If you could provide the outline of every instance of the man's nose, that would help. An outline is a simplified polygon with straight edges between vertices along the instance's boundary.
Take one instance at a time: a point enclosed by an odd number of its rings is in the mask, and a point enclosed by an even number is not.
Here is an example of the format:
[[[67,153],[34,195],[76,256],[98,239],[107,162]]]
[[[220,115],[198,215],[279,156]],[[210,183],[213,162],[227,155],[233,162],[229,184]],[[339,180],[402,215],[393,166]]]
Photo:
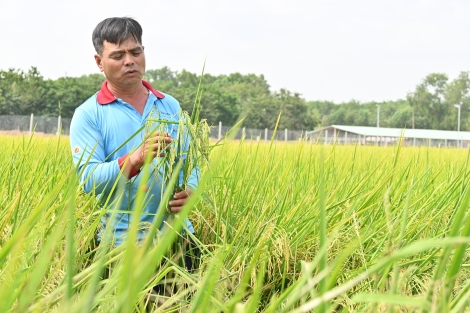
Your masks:
[[[126,53],[124,57],[124,63],[126,66],[131,65],[135,64],[134,63],[134,59],[133,57],[130,53]]]

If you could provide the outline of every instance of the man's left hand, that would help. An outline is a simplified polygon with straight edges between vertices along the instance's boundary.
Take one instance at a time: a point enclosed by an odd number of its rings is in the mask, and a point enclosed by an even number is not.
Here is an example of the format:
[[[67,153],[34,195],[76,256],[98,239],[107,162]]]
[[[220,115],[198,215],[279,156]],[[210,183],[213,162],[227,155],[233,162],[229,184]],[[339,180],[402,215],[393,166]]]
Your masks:
[[[173,197],[175,199],[170,201],[169,202],[170,210],[175,213],[179,213],[180,212],[192,193],[191,189],[185,188],[187,189],[180,192],[175,193]]]

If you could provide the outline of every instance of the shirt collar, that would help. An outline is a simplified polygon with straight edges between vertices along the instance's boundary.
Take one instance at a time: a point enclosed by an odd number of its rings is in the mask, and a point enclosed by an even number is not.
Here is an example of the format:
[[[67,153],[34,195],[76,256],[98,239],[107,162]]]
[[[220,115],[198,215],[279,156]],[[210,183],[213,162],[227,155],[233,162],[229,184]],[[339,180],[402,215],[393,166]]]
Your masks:
[[[116,100],[116,97],[109,91],[108,86],[108,82],[104,81],[102,85],[101,90],[98,91],[97,96],[97,102],[102,105],[110,104],[111,103]],[[143,80],[142,79],[142,84],[153,93],[156,97],[161,99],[165,97],[163,94],[156,90],[147,82]]]

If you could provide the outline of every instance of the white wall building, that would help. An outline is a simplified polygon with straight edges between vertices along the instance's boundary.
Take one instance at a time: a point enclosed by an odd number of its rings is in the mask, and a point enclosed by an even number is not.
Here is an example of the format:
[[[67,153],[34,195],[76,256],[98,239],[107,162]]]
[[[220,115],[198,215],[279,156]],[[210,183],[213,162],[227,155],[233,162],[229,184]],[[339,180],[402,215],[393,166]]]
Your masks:
[[[371,145],[377,145],[384,146],[396,144],[403,137],[403,146],[422,146],[445,147],[458,147],[467,148],[470,143],[470,132],[456,131],[433,130],[419,129],[406,129],[392,128],[374,127],[354,126],[333,125],[321,129],[305,133],[309,139],[320,143],[331,144],[350,144]]]

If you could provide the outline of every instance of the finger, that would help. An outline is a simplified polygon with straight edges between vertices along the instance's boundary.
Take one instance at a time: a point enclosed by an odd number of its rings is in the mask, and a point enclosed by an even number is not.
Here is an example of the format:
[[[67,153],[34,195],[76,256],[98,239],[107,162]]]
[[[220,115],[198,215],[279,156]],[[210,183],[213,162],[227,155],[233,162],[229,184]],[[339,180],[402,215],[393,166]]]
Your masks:
[[[173,142],[172,138],[168,137],[164,137],[156,141],[149,141],[148,144],[151,145],[158,144],[166,146]]]
[[[157,130],[158,131],[153,131],[155,132],[151,133],[151,136],[157,136],[161,135],[166,136],[170,136],[172,135],[168,132]]]
[[[143,162],[147,164],[148,162],[152,162],[153,159],[157,156],[157,152],[153,151],[149,151],[145,153],[143,160]]]
[[[151,145],[150,150],[157,151],[161,151],[166,152],[163,150],[170,150],[171,148],[172,147],[167,144],[157,143],[155,143]]]
[[[170,133],[166,132],[162,132],[158,131],[154,133],[151,136],[151,138],[156,138],[153,140],[157,139],[158,140],[162,140],[162,138],[170,138],[172,137]]]
[[[174,194],[174,199],[179,199],[188,198],[191,193],[188,188],[187,190],[185,190],[178,192]]]
[[[149,134],[149,137],[157,137],[161,135],[165,134],[165,132],[158,130],[155,131]]]
[[[158,137],[159,142],[162,142],[169,143],[173,141],[171,136],[169,134],[164,136]]]
[[[158,136],[155,132],[151,134],[150,134],[148,138],[147,138],[145,142],[149,144],[152,144],[158,141]]]
[[[174,140],[171,137],[167,136],[163,137],[153,137],[146,140],[145,143],[147,145],[152,145],[156,143],[170,143]]]
[[[153,144],[155,145],[152,145],[151,149],[149,149],[148,153],[151,153],[153,157],[156,157],[157,155],[161,157],[165,157],[166,153],[167,152],[165,151],[170,149],[165,148],[166,150],[164,150],[160,149],[159,146],[161,145],[157,144]]]
[[[171,207],[170,210],[175,213],[179,213],[182,209],[183,207],[181,206],[177,206],[179,207]]]
[[[166,154],[164,150],[156,149],[154,150],[150,150],[149,152],[153,155],[151,156],[155,157],[158,155],[158,156],[164,158]]]
[[[174,200],[170,201],[169,204],[172,207],[176,207],[183,206],[186,202],[187,199],[185,198],[180,198],[182,199]]]
[[[153,151],[162,151],[161,145],[158,143],[154,143],[151,148]]]

